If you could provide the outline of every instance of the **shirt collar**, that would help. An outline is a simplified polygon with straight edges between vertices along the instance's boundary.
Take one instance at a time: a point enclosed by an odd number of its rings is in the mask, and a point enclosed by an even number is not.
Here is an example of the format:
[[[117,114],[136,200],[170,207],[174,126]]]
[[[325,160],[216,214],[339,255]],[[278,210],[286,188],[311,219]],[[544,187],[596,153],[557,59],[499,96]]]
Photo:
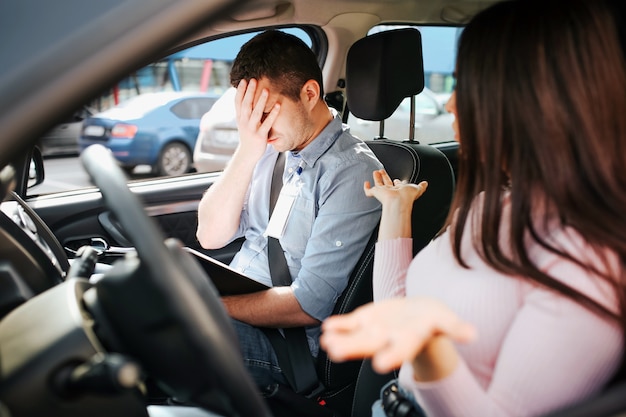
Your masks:
[[[316,138],[300,151],[296,153],[290,151],[290,156],[298,159],[304,162],[309,167],[313,166],[318,159],[331,147],[341,134],[343,131],[343,123],[337,111],[331,108],[333,118],[325,127]]]

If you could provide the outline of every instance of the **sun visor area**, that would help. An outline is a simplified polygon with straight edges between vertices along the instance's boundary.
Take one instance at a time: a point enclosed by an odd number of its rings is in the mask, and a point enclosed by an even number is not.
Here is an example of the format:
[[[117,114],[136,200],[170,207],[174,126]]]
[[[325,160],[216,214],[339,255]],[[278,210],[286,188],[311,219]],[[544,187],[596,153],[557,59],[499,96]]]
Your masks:
[[[494,2],[480,1],[471,1],[465,2],[457,2],[444,7],[441,12],[441,17],[442,21],[453,24],[463,25],[468,23],[474,15],[491,5]]]

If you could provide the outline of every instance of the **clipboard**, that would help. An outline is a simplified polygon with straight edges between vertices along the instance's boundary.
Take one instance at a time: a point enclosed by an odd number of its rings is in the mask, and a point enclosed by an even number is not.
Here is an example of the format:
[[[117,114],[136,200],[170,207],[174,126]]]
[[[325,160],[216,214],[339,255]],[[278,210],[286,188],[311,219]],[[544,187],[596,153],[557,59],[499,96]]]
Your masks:
[[[233,295],[244,294],[266,290],[271,288],[244,275],[232,268],[228,265],[213,258],[197,250],[187,247],[183,247],[184,250],[190,253],[200,260],[201,266],[204,268],[220,295]]]

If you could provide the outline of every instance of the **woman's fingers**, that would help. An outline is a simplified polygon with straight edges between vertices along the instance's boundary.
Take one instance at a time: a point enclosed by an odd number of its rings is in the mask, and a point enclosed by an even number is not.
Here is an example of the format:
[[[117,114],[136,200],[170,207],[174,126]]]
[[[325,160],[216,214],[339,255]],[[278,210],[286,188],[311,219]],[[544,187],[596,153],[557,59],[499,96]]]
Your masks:
[[[379,373],[386,373],[401,366],[406,361],[412,359],[420,353],[429,339],[420,339],[416,337],[409,337],[412,335],[405,335],[404,337],[388,338],[387,343],[380,349],[375,352],[372,356],[372,366],[375,371]]]
[[[373,171],[373,174],[374,186],[382,186],[383,184],[381,173],[382,170],[375,170],[377,171]]]
[[[439,301],[427,298],[416,297],[394,299],[366,305],[348,314],[330,317],[322,325],[323,334],[320,340],[322,348],[326,350],[331,360],[341,361],[359,358],[372,357],[376,362],[376,370],[383,372],[393,369],[405,361],[414,359],[433,338],[443,335],[458,342],[469,343],[476,337],[476,331],[472,325],[462,320],[452,311]]]
[[[371,185],[369,181],[365,181],[364,184],[364,192],[367,197],[372,197],[374,196]]]
[[[385,342],[385,338],[378,326],[368,326],[369,320],[367,310],[360,315],[349,314],[331,317],[324,321],[323,326],[323,334],[321,339],[321,344],[327,351],[330,358],[335,361],[343,361],[358,358],[369,357],[382,348],[382,346]]]
[[[428,184],[426,181],[422,181],[418,184],[407,184],[405,185],[415,187],[416,191],[414,196],[414,200],[420,197],[426,190],[428,186]]]
[[[390,177],[386,171],[386,170],[382,169],[384,170],[380,170],[380,173],[382,181],[385,186],[393,186],[394,184],[393,180]]]

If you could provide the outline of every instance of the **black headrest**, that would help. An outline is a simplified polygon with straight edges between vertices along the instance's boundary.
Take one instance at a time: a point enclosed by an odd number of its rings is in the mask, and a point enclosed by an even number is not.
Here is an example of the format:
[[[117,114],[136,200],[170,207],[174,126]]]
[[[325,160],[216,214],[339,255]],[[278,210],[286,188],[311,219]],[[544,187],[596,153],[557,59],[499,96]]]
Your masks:
[[[380,32],[361,39],[354,43],[348,52],[346,67],[346,79],[347,101],[350,112],[361,119],[377,121],[383,120],[391,116],[404,98],[418,94],[424,89],[424,78],[421,36],[418,30],[408,28]]]

